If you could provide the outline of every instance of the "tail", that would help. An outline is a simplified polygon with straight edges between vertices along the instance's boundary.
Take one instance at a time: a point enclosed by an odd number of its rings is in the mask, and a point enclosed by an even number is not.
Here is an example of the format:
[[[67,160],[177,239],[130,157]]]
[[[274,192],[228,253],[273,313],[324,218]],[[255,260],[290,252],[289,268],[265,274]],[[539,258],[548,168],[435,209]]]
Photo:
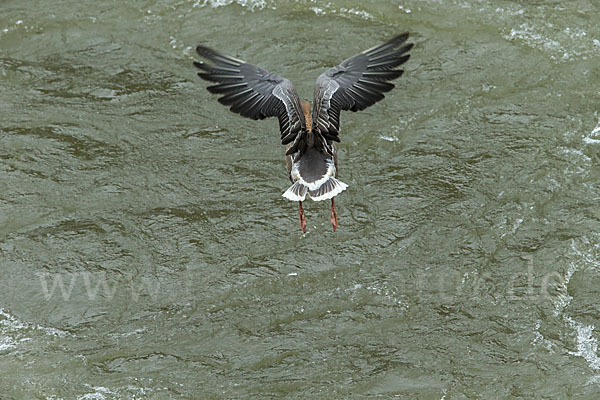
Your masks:
[[[348,185],[337,179],[333,177],[331,177],[315,190],[309,190],[308,193],[313,201],[320,201],[330,199],[337,195],[346,189]]]
[[[337,195],[346,189],[348,185],[333,177],[332,176],[317,188],[313,190],[309,190],[309,187],[299,181],[295,182],[282,196],[292,201],[304,201],[307,193],[313,201],[320,201],[330,199]]]
[[[282,196],[292,201],[304,201],[309,188],[298,181],[291,186],[286,191]]]

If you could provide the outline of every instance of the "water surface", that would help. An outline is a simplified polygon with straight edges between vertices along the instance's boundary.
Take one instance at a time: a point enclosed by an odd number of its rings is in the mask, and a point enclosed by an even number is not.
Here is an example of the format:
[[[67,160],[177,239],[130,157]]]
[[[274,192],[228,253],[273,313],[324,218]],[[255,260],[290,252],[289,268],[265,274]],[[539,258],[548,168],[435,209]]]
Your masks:
[[[599,60],[600,36],[598,4],[587,0],[560,1],[292,1],[252,0],[95,2],[5,0],[0,6],[0,388],[2,399],[354,398],[461,399],[520,398],[596,398],[600,383],[598,337],[600,270],[600,168]],[[308,233],[300,233],[295,205],[280,196],[288,186],[276,120],[258,122],[239,118],[217,103],[191,65],[196,44],[203,43],[283,75],[295,83],[303,99],[311,99],[314,79],[332,65],[407,29],[415,48],[396,89],[382,102],[362,112],[342,114],[340,177],[350,188],[337,198],[340,228],[331,233],[328,204],[307,202]]]

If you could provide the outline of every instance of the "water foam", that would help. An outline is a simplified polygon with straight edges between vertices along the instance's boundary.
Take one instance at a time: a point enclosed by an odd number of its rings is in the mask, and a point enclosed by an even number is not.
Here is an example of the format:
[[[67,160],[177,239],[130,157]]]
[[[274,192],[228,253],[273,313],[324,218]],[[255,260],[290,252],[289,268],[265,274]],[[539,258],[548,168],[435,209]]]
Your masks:
[[[576,341],[577,351],[570,351],[569,354],[582,357],[585,359],[589,367],[595,370],[600,370],[600,357],[597,356],[598,344],[597,339],[592,336],[595,326],[593,325],[585,325],[574,320],[570,317],[566,317],[565,319],[568,323],[570,327],[576,331]]]
[[[555,315],[561,316],[567,327],[575,331],[575,339],[576,351],[569,351],[568,354],[576,356],[583,357],[590,368],[599,371],[600,369],[600,358],[598,355],[598,344],[597,339],[592,335],[595,329],[595,325],[588,325],[579,322],[565,312],[573,298],[567,292],[568,285],[574,273],[578,271],[582,265],[597,272],[600,272],[600,261],[596,260],[592,251],[600,246],[600,244],[591,244],[589,240],[585,239],[585,244],[592,248],[590,251],[580,251],[573,239],[571,245],[571,250],[578,258],[577,262],[572,262],[565,274],[563,282],[559,288],[560,294],[554,303],[555,309]],[[600,375],[592,378],[594,380],[600,378]]]
[[[600,142],[600,120],[599,118],[598,122],[595,127],[590,133],[588,136],[583,136],[583,141],[588,144],[599,144]]]
[[[577,27],[565,27],[561,29],[557,23],[547,21],[541,24],[532,24],[528,22],[521,23],[511,29],[509,33],[504,35],[504,38],[511,41],[522,41],[528,46],[542,51],[548,54],[551,59],[562,62],[573,61],[577,59],[586,60],[598,54],[596,43],[597,39],[590,38],[586,31]],[[513,14],[516,18],[523,14],[518,13]]]
[[[555,52],[561,52],[565,55],[566,51],[562,45],[557,41],[549,38],[538,32],[537,29],[530,25],[525,23],[520,25],[518,28],[512,28],[509,34],[503,36],[508,40],[513,40],[518,39],[524,41],[529,46],[535,48],[539,48]]]
[[[111,397],[116,394],[116,393],[104,387],[96,387],[86,384],[86,386],[90,389],[94,391],[78,397],[77,396],[77,400],[105,400],[107,395],[111,395]]]
[[[251,11],[264,9],[267,5],[266,0],[198,0],[192,7],[204,7],[208,5],[213,8],[217,8],[230,5],[235,3],[240,6],[247,8]]]
[[[40,331],[49,336],[65,336],[68,332],[53,328],[49,328],[34,324],[27,323],[15,317],[2,308],[0,308],[0,351],[12,349],[16,347],[21,343],[32,340],[31,337],[26,336],[26,332],[31,330]]]

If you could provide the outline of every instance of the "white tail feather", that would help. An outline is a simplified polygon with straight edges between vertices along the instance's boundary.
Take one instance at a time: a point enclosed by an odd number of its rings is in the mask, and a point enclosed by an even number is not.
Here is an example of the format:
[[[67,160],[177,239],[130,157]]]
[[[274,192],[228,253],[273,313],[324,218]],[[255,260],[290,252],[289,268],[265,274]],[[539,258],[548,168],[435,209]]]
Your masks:
[[[310,197],[313,201],[320,201],[330,199],[337,195],[346,189],[349,186],[333,177],[331,177],[318,188],[314,190],[310,190],[308,193]]]
[[[304,201],[308,191],[308,187],[299,182],[295,182],[292,186],[290,186],[282,196],[292,201]]]

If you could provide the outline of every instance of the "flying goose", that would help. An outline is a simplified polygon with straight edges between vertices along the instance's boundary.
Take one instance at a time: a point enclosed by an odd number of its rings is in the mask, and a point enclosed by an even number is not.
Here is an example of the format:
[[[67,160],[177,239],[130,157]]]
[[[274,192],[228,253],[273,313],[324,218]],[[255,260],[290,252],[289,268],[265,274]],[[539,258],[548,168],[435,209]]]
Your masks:
[[[206,62],[193,62],[202,71],[197,74],[203,79],[215,83],[207,87],[208,91],[220,95],[217,101],[227,106],[235,113],[257,120],[272,117],[278,118],[282,144],[287,146],[285,152],[288,174],[292,185],[283,193],[283,197],[299,203],[298,213],[301,230],[306,233],[306,219],[302,205],[307,195],[314,201],[331,200],[330,222],[335,232],[338,226],[338,217],[333,198],[349,186],[337,179],[337,153],[333,142],[339,142],[340,114],[342,110],[360,111],[383,99],[385,94],[395,86],[389,82],[401,76],[404,71],[398,68],[411,57],[407,52],[413,47],[413,43],[406,43],[409,33],[403,33],[382,44],[373,47],[345,60],[339,65],[329,69],[316,79],[312,112],[308,102],[301,101],[292,83],[287,79],[241,60],[218,52],[202,45],[197,46],[196,51]]]

